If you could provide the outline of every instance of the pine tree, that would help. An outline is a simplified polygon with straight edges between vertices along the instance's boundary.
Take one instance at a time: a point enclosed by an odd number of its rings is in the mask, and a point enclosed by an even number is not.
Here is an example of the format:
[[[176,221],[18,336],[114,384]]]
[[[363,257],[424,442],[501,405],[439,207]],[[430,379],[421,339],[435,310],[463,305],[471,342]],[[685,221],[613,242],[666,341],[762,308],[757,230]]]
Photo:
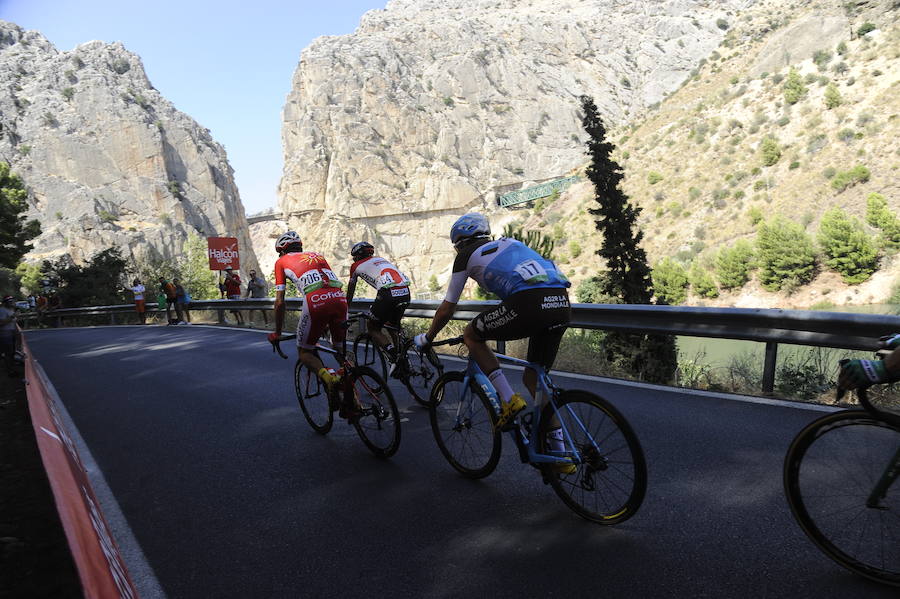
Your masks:
[[[586,152],[591,160],[586,172],[587,176],[594,185],[598,207],[588,211],[597,218],[594,226],[603,234],[603,243],[597,254],[606,261],[607,270],[601,280],[604,295],[616,297],[629,304],[650,304],[654,294],[650,268],[644,250],[639,246],[644,234],[635,226],[641,208],[631,205],[627,197],[619,188],[623,175],[620,165],[611,158],[614,146],[606,140],[606,131],[592,97],[580,96],[583,111],[582,124],[589,137]],[[643,380],[659,383],[667,383],[672,379],[677,363],[675,337],[662,335],[639,335],[610,332],[604,345],[609,363],[618,363]]]
[[[826,212],[822,219],[819,230],[818,239],[828,266],[841,274],[847,284],[858,284],[870,278],[877,268],[878,260],[878,251],[860,223],[855,219],[850,219],[844,211],[836,207]]]
[[[827,85],[824,96],[826,108],[830,110],[839,106],[843,103],[843,99],[836,85],[832,82]]]
[[[41,231],[38,221],[34,220],[27,221],[23,213],[27,211],[27,191],[18,175],[11,172],[8,164],[0,161],[0,267],[15,269],[22,257],[33,247],[28,242],[39,235]]]
[[[795,104],[806,95],[808,90],[799,73],[795,68],[791,67],[784,85],[784,96],[787,103],[792,105]]]

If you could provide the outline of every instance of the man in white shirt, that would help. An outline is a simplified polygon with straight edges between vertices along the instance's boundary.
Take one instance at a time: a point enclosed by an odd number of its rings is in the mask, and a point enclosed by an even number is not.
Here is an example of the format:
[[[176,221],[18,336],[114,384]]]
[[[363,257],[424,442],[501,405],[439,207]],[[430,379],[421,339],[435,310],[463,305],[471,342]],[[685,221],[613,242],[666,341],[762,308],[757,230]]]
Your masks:
[[[134,294],[134,301],[137,313],[138,313],[141,324],[146,324],[145,301],[144,296],[145,288],[139,279],[135,279],[133,282],[133,286],[131,290]]]

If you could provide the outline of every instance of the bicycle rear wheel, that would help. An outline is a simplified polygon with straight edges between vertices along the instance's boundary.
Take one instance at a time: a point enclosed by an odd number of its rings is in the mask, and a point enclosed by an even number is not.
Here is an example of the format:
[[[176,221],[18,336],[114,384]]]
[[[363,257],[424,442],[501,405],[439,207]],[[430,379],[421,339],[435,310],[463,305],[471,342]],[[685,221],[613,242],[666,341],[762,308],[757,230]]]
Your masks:
[[[439,449],[450,464],[464,476],[475,479],[487,476],[496,468],[501,452],[501,433],[496,427],[496,414],[488,398],[480,387],[471,382],[467,387],[463,385],[465,377],[463,372],[455,371],[443,374],[435,383],[431,396],[430,423]]]
[[[382,351],[371,335],[367,333],[362,333],[356,337],[353,346],[356,365],[370,367],[384,379],[387,380],[387,365],[385,357]]]
[[[784,473],[785,492],[794,517],[807,535],[825,554],[844,567],[862,576],[900,587],[900,482],[895,478],[884,497],[869,505],[873,490],[890,465],[900,469],[900,429],[874,418],[863,410],[848,410],[827,415],[812,422],[799,433],[792,443],[785,458]]]
[[[562,391],[556,399],[558,411],[554,411],[552,402],[548,402],[543,408],[537,441],[540,453],[549,453],[547,433],[561,424],[571,437],[572,443],[582,459],[572,474],[560,474],[551,471],[549,465],[542,468],[544,475],[556,493],[569,508],[582,517],[597,524],[610,525],[620,523],[633,516],[641,505],[646,491],[647,477],[645,458],[639,441],[626,419],[610,404],[599,396],[580,390]]]
[[[412,341],[407,341],[399,359],[402,361],[405,355],[407,363],[397,366],[404,369],[401,373],[401,379],[415,401],[425,407],[431,407],[431,395],[428,390],[431,382],[442,373],[443,369],[442,365],[434,354],[433,350],[429,349],[425,352],[418,349]]]
[[[384,380],[372,369],[368,367],[357,366],[352,369],[351,382],[353,396],[359,407],[359,415],[352,420],[359,436],[369,449],[378,457],[385,458],[392,456],[399,448],[401,435],[399,411],[391,392]]]
[[[323,435],[329,432],[333,424],[333,410],[325,386],[316,375],[299,360],[295,364],[294,377],[295,391],[302,411],[310,426],[317,432]]]

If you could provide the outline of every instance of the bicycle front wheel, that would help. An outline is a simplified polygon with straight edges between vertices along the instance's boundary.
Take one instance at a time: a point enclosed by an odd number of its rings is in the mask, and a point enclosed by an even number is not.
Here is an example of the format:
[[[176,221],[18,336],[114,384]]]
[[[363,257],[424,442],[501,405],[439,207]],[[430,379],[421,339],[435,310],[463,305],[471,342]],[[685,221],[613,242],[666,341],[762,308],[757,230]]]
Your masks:
[[[537,442],[541,453],[549,453],[548,432],[560,428],[567,432],[570,439],[565,441],[566,452],[575,462],[575,471],[567,474],[555,473],[550,466],[543,466],[543,473],[556,493],[568,507],[580,516],[595,523],[606,525],[618,524],[633,516],[641,505],[646,491],[647,477],[645,458],[639,441],[626,419],[610,404],[599,396],[580,390],[562,391],[556,399],[557,410],[553,410],[553,402],[548,402],[543,408]]]
[[[468,386],[464,385],[465,376],[463,372],[455,371],[446,373],[437,380],[432,391],[430,417],[432,430],[439,448],[447,461],[464,476],[475,479],[487,476],[496,468],[501,452],[501,433],[496,427],[496,413],[484,391],[471,381]]]
[[[384,379],[387,379],[387,364],[383,353],[378,345],[370,334],[366,333],[362,333],[356,337],[353,346],[356,365],[370,367]]]
[[[416,402],[425,407],[431,407],[431,396],[429,392],[429,387],[434,379],[439,376],[443,369],[441,364],[430,348],[425,352],[418,349],[410,340],[406,345],[403,352],[407,361],[402,367],[401,376],[403,382]],[[404,360],[401,355],[400,360]]]
[[[812,422],[799,433],[789,448],[784,464],[784,484],[788,502],[795,518],[808,537],[827,555],[842,566],[864,577],[894,585],[900,586],[900,485],[895,476],[892,486],[887,486],[888,478],[883,479],[890,468],[900,469],[900,429],[876,419],[863,410],[848,410],[827,415]],[[875,492],[881,480],[881,492]]]
[[[317,432],[323,435],[328,433],[332,427],[333,421],[333,413],[332,408],[325,385],[321,382],[317,375],[298,360],[295,366],[294,377],[295,391],[302,411],[310,426]]]
[[[378,457],[387,458],[395,454],[399,447],[401,435],[399,411],[391,392],[384,380],[371,368],[358,366],[353,369],[350,382],[359,413],[353,421],[358,434],[367,447]]]

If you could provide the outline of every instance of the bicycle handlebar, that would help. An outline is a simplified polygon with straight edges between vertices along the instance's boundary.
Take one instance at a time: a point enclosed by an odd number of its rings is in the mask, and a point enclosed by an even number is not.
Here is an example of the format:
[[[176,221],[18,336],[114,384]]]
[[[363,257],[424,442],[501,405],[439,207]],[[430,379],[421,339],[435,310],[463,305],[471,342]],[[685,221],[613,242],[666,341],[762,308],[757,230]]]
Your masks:
[[[457,345],[463,343],[463,336],[459,336],[457,337],[451,338],[439,341],[435,341],[430,344],[431,347],[446,345]]]
[[[272,344],[273,353],[277,352],[278,355],[284,359],[288,359],[288,356],[284,354],[280,348],[280,342],[295,339],[297,335],[295,334],[289,334],[287,335],[283,335],[276,340],[270,340],[271,346]]]

